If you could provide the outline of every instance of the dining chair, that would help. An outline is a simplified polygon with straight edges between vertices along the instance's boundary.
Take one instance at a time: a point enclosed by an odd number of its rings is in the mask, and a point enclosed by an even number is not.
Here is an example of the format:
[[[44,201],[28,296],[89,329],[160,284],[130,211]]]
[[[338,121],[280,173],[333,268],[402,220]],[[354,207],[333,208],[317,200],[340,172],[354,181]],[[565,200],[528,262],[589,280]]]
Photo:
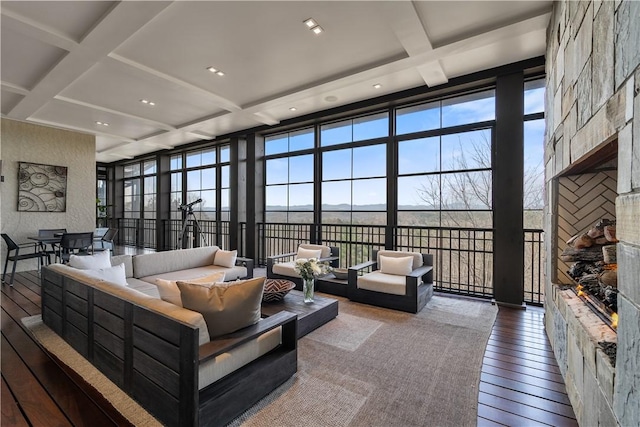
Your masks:
[[[56,259],[59,251],[59,244],[58,242],[62,234],[67,232],[67,228],[60,228],[56,229],[39,229],[38,233],[38,237],[42,251],[46,254],[47,264],[51,264],[51,255],[53,255]],[[50,242],[45,241],[48,239],[57,240]],[[50,245],[50,249],[46,247]]]
[[[22,260],[38,258],[38,271],[42,265],[42,258],[46,256],[41,250],[37,242],[20,244],[15,243],[7,234],[3,233],[1,235],[7,246],[7,255],[2,276],[2,282],[5,283],[5,278],[9,260],[13,262],[13,265],[9,285],[13,287],[13,284],[17,262]],[[28,250],[33,250],[29,252],[21,252],[21,250]]]
[[[65,233],[61,236],[59,251],[59,258],[62,263],[68,263],[69,259],[72,254],[77,255],[89,255],[93,246],[93,232],[81,232],[79,233]]]
[[[119,230],[116,228],[109,228],[102,236],[100,239],[94,242],[93,252],[109,250],[113,253],[114,247],[114,240]],[[100,244],[100,247],[97,247],[96,244]]]

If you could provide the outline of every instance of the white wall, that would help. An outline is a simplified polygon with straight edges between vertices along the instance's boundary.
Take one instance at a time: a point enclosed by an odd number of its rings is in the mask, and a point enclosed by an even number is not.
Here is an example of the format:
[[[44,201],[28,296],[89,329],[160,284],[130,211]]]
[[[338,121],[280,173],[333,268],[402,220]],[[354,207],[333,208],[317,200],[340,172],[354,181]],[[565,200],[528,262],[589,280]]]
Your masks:
[[[11,120],[1,119],[1,134],[0,157],[2,161],[2,173],[5,182],[0,183],[1,192],[0,215],[0,229],[18,243],[27,242],[27,236],[37,235],[39,228],[66,228],[71,232],[91,231],[95,230],[96,190],[95,138],[94,136]],[[68,167],[66,212],[17,212],[17,192],[18,162],[28,162]],[[38,263],[34,261],[19,261],[17,271],[35,269]],[[4,267],[6,247],[2,241],[2,268]]]

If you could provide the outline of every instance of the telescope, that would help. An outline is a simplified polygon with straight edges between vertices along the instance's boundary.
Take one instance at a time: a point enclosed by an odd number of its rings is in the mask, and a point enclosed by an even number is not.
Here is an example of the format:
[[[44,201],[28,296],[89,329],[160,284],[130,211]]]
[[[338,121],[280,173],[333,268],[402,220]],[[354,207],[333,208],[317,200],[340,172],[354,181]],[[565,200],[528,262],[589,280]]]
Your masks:
[[[179,209],[184,210],[191,210],[192,206],[194,205],[202,202],[202,200],[201,198],[187,204],[183,204],[179,206]]]

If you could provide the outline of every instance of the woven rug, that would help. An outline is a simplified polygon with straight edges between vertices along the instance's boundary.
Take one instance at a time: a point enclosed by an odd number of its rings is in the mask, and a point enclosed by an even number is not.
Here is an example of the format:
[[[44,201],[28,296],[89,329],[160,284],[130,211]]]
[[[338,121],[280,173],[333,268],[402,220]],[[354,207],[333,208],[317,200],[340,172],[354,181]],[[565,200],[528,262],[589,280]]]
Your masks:
[[[298,373],[235,420],[230,426],[263,427],[344,426],[476,426],[478,386],[484,352],[498,309],[487,302],[438,295],[434,297],[421,312],[415,315],[351,302],[343,298],[330,296],[339,300],[339,314],[337,318],[299,340]],[[66,353],[76,353],[50,329],[48,333],[68,347],[58,357],[66,364],[77,370],[75,361],[67,363]],[[115,390],[102,391],[103,379],[87,381],[108,397]],[[47,338],[30,327],[39,341],[48,349]],[[128,409],[113,405],[129,419]],[[97,370],[77,354],[90,369]],[[139,406],[124,394],[124,400]],[[40,321],[41,329],[48,330]],[[136,425],[153,425],[135,422]]]

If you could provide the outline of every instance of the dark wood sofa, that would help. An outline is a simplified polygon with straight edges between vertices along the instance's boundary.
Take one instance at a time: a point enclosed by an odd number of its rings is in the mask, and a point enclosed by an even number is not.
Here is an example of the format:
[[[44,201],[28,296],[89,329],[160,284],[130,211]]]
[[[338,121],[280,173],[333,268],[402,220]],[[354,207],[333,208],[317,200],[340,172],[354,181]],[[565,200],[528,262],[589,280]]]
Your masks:
[[[45,323],[106,376],[162,423],[171,426],[222,426],[228,423],[287,380],[297,371],[297,315],[285,311],[266,318],[254,325],[199,345],[199,329],[190,324],[159,313],[89,285],[49,267],[43,267],[41,276],[42,290],[42,316]],[[199,391],[199,365],[281,326],[281,345]]]

